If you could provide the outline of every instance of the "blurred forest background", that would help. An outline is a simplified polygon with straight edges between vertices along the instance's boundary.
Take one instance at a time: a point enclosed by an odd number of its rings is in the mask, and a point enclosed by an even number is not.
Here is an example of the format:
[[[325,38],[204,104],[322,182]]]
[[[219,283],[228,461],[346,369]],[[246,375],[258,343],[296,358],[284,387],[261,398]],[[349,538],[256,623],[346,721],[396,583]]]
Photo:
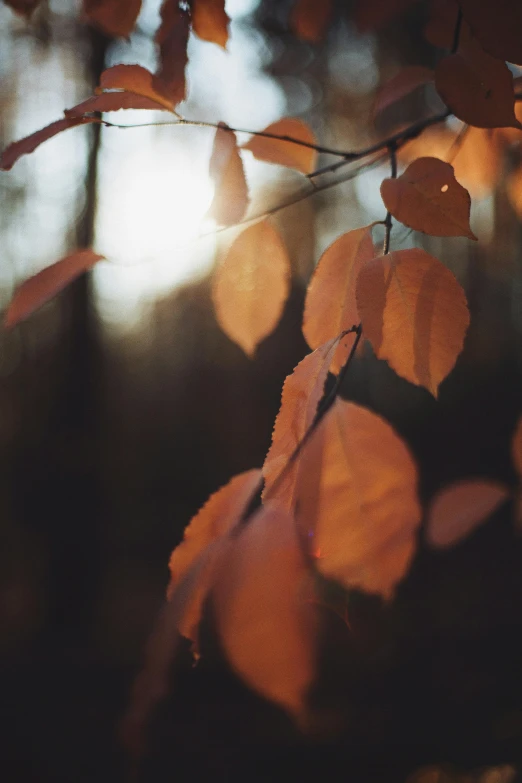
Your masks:
[[[211,272],[234,232],[214,233],[205,215],[213,196],[207,168],[214,132],[204,128],[145,127],[127,130],[91,126],[76,128],[49,141],[0,177],[0,298],[5,309],[17,283],[79,246],[91,246],[108,259],[13,331],[0,330],[0,649],[1,779],[7,783],[123,781],[127,766],[116,732],[168,581],[168,557],[191,517],[208,495],[238,472],[263,464],[284,378],[307,351],[300,329],[305,285],[322,250],[341,233],[384,217],[378,186],[388,167],[375,168],[276,214],[294,265],[293,291],[278,328],[249,360],[218,329],[210,300]],[[333,614],[325,633],[324,674],[316,693],[317,704],[342,710],[343,731],[306,741],[277,710],[249,693],[215,659],[191,669],[189,653],[177,665],[172,699],[154,720],[142,780],[295,780],[356,775],[358,780],[403,780],[417,765],[447,761],[470,767],[522,760],[522,542],[513,532],[507,507],[461,545],[442,555],[421,551],[392,606],[354,594],[348,605],[349,627]],[[467,292],[473,319],[464,352],[435,402],[428,393],[401,380],[367,348],[350,371],[343,393],[385,415],[408,441],[420,464],[422,501],[453,479],[484,476],[515,483],[508,447],[522,400],[522,228],[499,175],[496,191],[472,202],[472,226],[480,241],[423,239],[396,225],[391,245],[423,243],[459,277]],[[429,4],[421,2],[376,33],[362,35],[353,27],[353,3],[337,2],[333,23],[323,43],[313,46],[297,39],[289,28],[289,0],[230,0],[226,9],[232,20],[228,54],[211,44],[192,39],[184,116],[259,130],[284,115],[306,119],[323,144],[356,150],[441,107],[429,90],[421,89],[373,122],[371,108],[377,86],[408,64],[435,65],[436,51],[423,37]],[[147,0],[130,41],[110,40],[81,22],[75,0],[46,0],[27,23],[0,4],[0,146],[51,122],[92,92],[103,69],[120,61],[154,67],[159,0]],[[300,175],[244,157],[257,212],[280,203],[304,185]],[[165,115],[127,111],[109,118],[127,124],[164,121]],[[516,145],[502,161],[507,174],[520,152]]]

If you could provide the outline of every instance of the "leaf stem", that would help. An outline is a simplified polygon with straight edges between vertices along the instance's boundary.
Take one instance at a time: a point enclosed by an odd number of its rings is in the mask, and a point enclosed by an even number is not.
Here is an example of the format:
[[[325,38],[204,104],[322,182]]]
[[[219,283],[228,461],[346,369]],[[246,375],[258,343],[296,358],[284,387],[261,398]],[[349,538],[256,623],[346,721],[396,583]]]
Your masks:
[[[463,18],[462,10],[459,5],[458,10],[457,17],[454,32],[453,40],[450,54],[455,54],[458,49]]]
[[[385,236],[383,246],[383,253],[384,255],[388,254],[390,250],[390,246],[392,226],[392,215],[388,210],[384,221],[385,229]],[[391,178],[394,179],[397,177],[397,167],[396,144],[392,142],[389,146],[389,151],[391,171]]]

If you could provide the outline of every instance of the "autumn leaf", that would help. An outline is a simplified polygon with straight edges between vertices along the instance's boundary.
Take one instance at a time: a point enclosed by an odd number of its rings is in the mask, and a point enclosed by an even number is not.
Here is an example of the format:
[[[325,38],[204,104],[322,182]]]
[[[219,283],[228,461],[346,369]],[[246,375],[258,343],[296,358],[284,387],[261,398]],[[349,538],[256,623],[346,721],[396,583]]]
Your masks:
[[[124,109],[139,109],[160,111],[161,110],[168,110],[164,103],[161,104],[147,97],[129,92],[105,92],[91,97],[70,109],[65,110],[65,116],[69,119],[81,117],[85,114],[96,112],[103,112],[118,111]]]
[[[422,66],[407,66],[401,70],[398,74],[379,88],[374,102],[373,111],[374,116],[384,111],[392,105],[411,93],[419,87],[433,82],[434,78],[434,73],[432,70]]]
[[[153,79],[153,87],[172,102],[173,107],[186,98],[185,70],[188,61],[187,48],[190,26],[189,13],[180,8],[178,0],[164,0],[161,9],[161,24],[154,38],[159,46],[159,69]]]
[[[32,152],[41,144],[61,132],[70,128],[89,123],[98,121],[97,118],[74,117],[58,120],[26,137],[9,145],[3,152],[0,158],[0,169],[5,171],[10,170],[19,157]]]
[[[398,220],[410,228],[437,236],[464,236],[477,240],[469,225],[471,200],[469,194],[455,179],[453,166],[434,157],[423,157],[414,161],[399,178],[384,179],[381,185],[381,195],[387,210]]]
[[[321,0],[321,3],[316,0],[296,0],[290,14],[290,27],[296,36],[305,41],[312,43],[318,43],[324,38],[332,17],[333,11],[333,0]]]
[[[243,164],[237,145],[236,137],[233,132],[220,127],[216,131],[210,163],[210,176],[215,184],[215,194],[208,214],[215,219],[218,224],[230,226],[240,222],[244,216],[248,205],[248,191]]]
[[[431,504],[428,513],[426,535],[427,541],[432,547],[441,548],[453,546],[462,540],[477,527],[486,521],[499,505],[509,497],[508,488],[498,482],[477,479],[458,482],[446,487],[437,494]]]
[[[192,0],[191,8],[192,16],[192,28],[195,34],[203,40],[215,43],[225,49],[228,39],[228,27],[230,20],[225,11],[225,0]]]
[[[493,57],[522,65],[522,40],[521,36],[522,24],[522,5],[519,0],[496,0],[488,2],[473,0],[459,0],[463,15],[470,27],[473,34],[478,40],[483,48]]]
[[[153,101],[161,106],[155,108],[165,108],[170,111],[174,110],[174,103],[156,90],[153,83],[154,77],[152,73],[145,68],[139,65],[118,64],[102,72],[100,79],[100,84],[95,91],[98,96],[108,90],[114,90],[123,91],[124,96],[128,93],[145,97]]]
[[[401,14],[416,0],[356,0],[355,17],[355,22],[359,31],[364,32],[381,28],[395,17]]]
[[[313,147],[317,140],[310,128],[303,122],[294,118],[286,118],[269,125],[262,133],[269,136],[253,136],[247,143],[243,145],[243,149],[249,150],[256,158],[271,163],[293,168],[305,174],[309,174],[315,169],[317,154]]]
[[[141,9],[141,0],[83,0],[84,9],[87,17],[91,23],[99,28],[105,33],[110,36],[128,38],[134,27]]]
[[[425,387],[436,397],[439,385],[452,369],[461,350],[469,323],[469,314],[464,292],[452,273],[435,258],[423,250],[415,248],[394,252],[376,258],[364,266],[359,275],[356,296],[365,336],[369,339],[378,358],[385,359],[398,374],[413,383]]]
[[[303,530],[310,535],[317,569],[325,576],[340,582],[345,588],[355,588],[390,599],[397,584],[405,575],[415,550],[417,529],[421,519],[421,510],[417,495],[417,472],[415,463],[406,445],[386,421],[366,408],[338,398],[317,428],[303,454],[298,487],[298,520]]]
[[[253,689],[264,697],[273,701],[297,717],[301,716],[305,709],[305,699],[315,673],[317,622],[315,605],[304,599],[309,573],[292,517],[277,505],[268,505],[258,511],[234,541],[226,559],[218,573],[212,593],[217,628],[226,657],[234,671]]]
[[[319,261],[307,290],[303,322],[303,333],[309,346],[314,349],[342,332],[358,324],[360,320],[355,294],[357,277],[362,266],[373,258],[375,254],[371,233],[372,226],[367,226],[346,233],[333,242],[325,251]],[[331,366],[332,372],[337,373],[344,364],[353,342],[348,334],[341,342],[337,350]]]
[[[241,233],[231,246],[224,261],[217,270],[213,280],[212,297],[218,322],[227,336],[241,347],[247,355],[252,356],[258,344],[272,332],[278,322],[289,293],[290,281],[290,266],[287,253],[277,230],[265,219],[251,226]]]
[[[336,337],[316,349],[302,360],[285,380],[282,391],[281,406],[275,421],[271,445],[262,468],[265,484],[262,496],[264,502],[276,500],[291,514],[295,503],[295,491],[299,468],[299,459],[287,468],[290,458],[312,424],[317,411],[318,404],[322,397],[329,367],[340,337]]]
[[[40,4],[41,0],[4,0],[5,4],[18,14],[29,18],[35,10],[39,4]]]
[[[4,319],[4,324],[6,328],[12,327],[24,320],[35,311],[52,298],[82,273],[104,258],[90,249],[83,249],[75,252],[39,272],[25,281],[17,290],[9,306]]]
[[[240,474],[231,479],[228,483],[210,497],[204,505],[191,520],[185,531],[183,541],[173,550],[169,564],[171,576],[167,594],[170,599],[198,559],[211,543],[226,536],[240,522],[242,514],[261,483],[261,470],[255,469]],[[209,585],[203,573],[185,604],[178,626],[179,632],[185,637],[196,641],[202,606],[208,591]],[[208,565],[204,569],[207,577],[211,576],[212,570]]]
[[[514,99],[513,77],[506,64],[484,52],[476,42],[470,40],[465,47],[441,60],[435,69],[435,85],[442,99],[453,113],[461,120],[471,125],[482,128],[507,127],[521,128],[514,111]]]

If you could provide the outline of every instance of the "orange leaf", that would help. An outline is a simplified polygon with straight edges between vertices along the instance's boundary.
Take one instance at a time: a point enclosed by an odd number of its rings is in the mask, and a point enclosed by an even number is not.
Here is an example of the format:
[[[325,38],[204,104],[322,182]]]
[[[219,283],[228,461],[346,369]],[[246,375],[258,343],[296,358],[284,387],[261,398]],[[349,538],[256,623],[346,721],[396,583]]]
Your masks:
[[[164,0],[161,10],[161,24],[154,38],[159,45],[160,55],[160,67],[153,81],[153,86],[170,100],[174,106],[185,99],[186,92],[185,69],[188,61],[187,48],[190,27],[189,14],[181,9],[177,0]]]
[[[278,233],[268,221],[264,220],[244,230],[231,246],[223,263],[217,270],[213,282],[212,296],[218,322],[225,333],[244,350],[247,355],[252,356],[258,344],[272,332],[278,322],[289,293],[290,281],[290,265],[286,250]]]
[[[360,319],[355,296],[357,276],[363,265],[374,257],[375,253],[371,235],[371,225],[345,233],[326,249],[319,261],[307,290],[303,323],[303,333],[310,348],[316,348],[327,340],[359,323]],[[353,342],[348,335],[341,341],[332,363],[332,372],[337,373],[344,364]]]
[[[201,39],[215,43],[225,49],[229,37],[228,26],[230,20],[225,11],[225,0],[192,0],[191,8],[192,12],[192,28],[194,32]]]
[[[216,578],[213,594],[217,629],[227,658],[232,667],[249,686],[266,698],[275,702],[296,716],[303,715],[306,695],[315,673],[316,608],[304,598],[309,574],[293,520],[281,507],[270,505],[259,510],[235,540],[227,558]]]
[[[317,569],[325,576],[336,580],[348,588],[356,588],[390,598],[397,584],[405,575],[415,549],[415,535],[421,519],[421,510],[417,495],[417,472],[415,462],[404,442],[384,419],[363,407],[338,398],[317,428],[303,454],[298,489],[298,516],[300,524],[312,537]]]
[[[239,523],[241,516],[261,482],[261,470],[254,469],[235,476],[224,486],[210,497],[190,522],[185,531],[183,541],[173,550],[169,564],[171,576],[167,594],[170,600],[198,559],[211,543],[226,536]],[[207,565],[198,581],[185,603],[184,609],[178,625],[179,633],[195,642],[203,604],[209,588],[208,579],[214,571]]]
[[[302,40],[312,43],[318,43],[325,37],[326,31],[331,21],[333,10],[333,4],[332,0],[321,0],[321,3],[316,0],[296,0],[290,15],[290,26],[293,32]]]
[[[512,172],[508,176],[506,180],[506,191],[513,209],[519,218],[522,216],[522,168],[518,167]]]
[[[41,0],[4,0],[6,5],[12,8],[12,10],[18,14],[29,18],[39,4]]]
[[[399,101],[419,87],[428,84],[434,80],[434,72],[430,69],[420,66],[407,66],[401,70],[398,74],[387,82],[378,90],[373,107],[373,115],[381,113],[395,103]]]
[[[80,125],[98,121],[97,118],[74,117],[56,121],[47,126],[24,138],[9,145],[3,152],[0,158],[0,169],[6,171],[12,168],[15,162],[23,155],[31,153],[41,144],[64,130]]]
[[[85,12],[90,22],[99,28],[105,33],[110,36],[119,37],[128,37],[134,28],[137,19],[141,9],[141,0],[83,0]]]
[[[384,179],[381,185],[381,195],[387,210],[398,220],[410,228],[437,236],[465,236],[476,240],[469,224],[471,199],[468,192],[455,179],[453,166],[434,157],[423,157],[414,161],[401,176],[395,179]]]
[[[272,442],[262,469],[265,482],[263,493],[263,501],[276,500],[288,511],[292,513],[295,501],[295,490],[299,468],[299,460],[295,460],[292,466],[286,467],[294,451],[311,425],[316,414],[318,404],[322,397],[330,363],[339,338],[336,337],[306,356],[286,379],[283,386],[280,410],[276,418],[272,438]],[[278,480],[284,469],[285,474],[281,481]]]
[[[522,416],[518,419],[512,441],[511,448],[513,463],[519,478],[522,482]]]
[[[174,107],[173,103],[156,90],[153,84],[154,77],[150,71],[139,65],[118,64],[102,72],[100,79],[100,86],[95,91],[98,96],[107,90],[116,90],[137,95],[143,96],[153,101],[158,104],[163,108],[173,111]]]
[[[522,5],[519,0],[496,0],[488,2],[473,0],[459,0],[462,12],[473,33],[484,49],[496,58],[522,65],[522,40],[520,31],[522,30]]]
[[[147,97],[129,92],[106,92],[89,98],[79,104],[64,112],[67,118],[78,118],[85,114],[95,112],[106,112],[115,111],[126,109],[167,110],[166,106],[155,101]]]
[[[246,211],[249,199],[243,164],[237,145],[235,134],[220,127],[216,131],[210,163],[210,176],[216,186],[214,198],[208,213],[219,225],[233,225],[240,222]]]
[[[9,306],[4,321],[5,328],[12,327],[25,319],[64,288],[76,278],[104,257],[95,253],[90,249],[83,249],[75,252],[41,271],[24,282],[17,290]]]
[[[459,482],[445,488],[438,493],[432,502],[428,514],[426,535],[428,543],[435,548],[443,548],[455,545],[462,540],[479,525],[486,521],[496,508],[509,497],[509,491],[505,486],[497,482],[484,480],[468,480]]]
[[[439,385],[452,369],[462,348],[469,321],[469,314],[464,291],[451,272],[436,259],[421,249],[413,248],[378,257],[364,266],[359,275],[357,286],[357,302],[365,336],[369,339],[377,356],[386,360],[398,374],[413,383],[425,387],[436,397]]]
[[[470,41],[460,51],[442,59],[438,64],[435,71],[435,85],[441,97],[453,113],[461,120],[471,125],[482,128],[505,127],[521,127],[514,113],[514,99],[513,77],[506,64],[484,52],[476,42]]]
[[[310,128],[302,121],[292,118],[285,118],[274,123],[265,128],[263,132],[277,137],[254,136],[242,147],[252,152],[255,158],[268,162],[293,168],[305,174],[312,172],[315,168],[317,153],[310,145],[316,144],[316,139]],[[297,143],[287,139],[293,139],[304,144]]]

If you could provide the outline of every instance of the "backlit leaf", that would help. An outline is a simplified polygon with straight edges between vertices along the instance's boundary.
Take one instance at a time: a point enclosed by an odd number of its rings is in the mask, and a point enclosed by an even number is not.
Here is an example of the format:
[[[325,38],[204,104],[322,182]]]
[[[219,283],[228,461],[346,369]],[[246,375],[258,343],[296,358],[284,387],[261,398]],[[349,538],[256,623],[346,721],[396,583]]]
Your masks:
[[[174,107],[173,102],[169,100],[155,89],[153,82],[154,78],[152,73],[142,66],[134,64],[118,64],[102,72],[100,79],[100,84],[96,91],[98,95],[102,94],[107,90],[117,90],[146,97],[165,108],[172,111]]]
[[[303,333],[310,347],[314,349],[342,332],[358,324],[360,320],[356,300],[356,283],[359,272],[363,265],[374,257],[375,252],[371,234],[371,225],[345,233],[333,242],[323,253],[315,270],[307,291],[303,323]],[[341,340],[330,369],[336,374],[344,364],[353,342],[351,335],[347,335]]]
[[[82,273],[86,271],[104,257],[89,249],[77,251],[48,267],[26,280],[16,291],[5,316],[4,323],[5,327],[11,327],[24,320],[36,310],[52,298]]]
[[[235,133],[221,128],[217,128],[210,163],[210,176],[215,184],[215,194],[209,212],[219,225],[233,225],[241,221],[246,211],[248,204],[248,192],[243,163],[237,145]]]
[[[311,43],[318,43],[324,38],[327,29],[330,23],[333,11],[333,0],[322,0],[318,3],[317,0],[296,0],[290,15],[290,26],[293,32],[300,38]]]
[[[4,0],[5,4],[9,6],[12,10],[19,14],[28,18],[34,11],[39,4],[40,4],[41,0]]]
[[[455,545],[481,524],[486,521],[496,508],[509,497],[509,491],[505,486],[497,482],[477,479],[462,481],[445,488],[438,493],[431,504],[428,513],[426,535],[428,543],[435,548],[443,548]]]
[[[201,39],[215,43],[224,48],[225,48],[228,40],[228,27],[230,20],[225,11],[225,0],[192,0],[191,8],[192,14],[192,29]]]
[[[178,0],[164,0],[161,9],[161,24],[154,38],[159,46],[159,69],[153,80],[153,86],[171,101],[174,106],[184,100],[186,95],[185,69],[188,61],[187,48],[190,23],[188,12],[180,9]]]
[[[415,463],[406,445],[386,421],[366,408],[338,398],[322,420],[304,451],[299,478],[298,495],[298,518],[302,528],[310,537],[317,568],[324,576],[336,580],[348,588],[355,588],[390,598],[400,580],[405,576],[416,546],[416,532],[421,520],[421,510],[417,495],[417,472]]]
[[[473,33],[484,49],[496,58],[522,65],[522,40],[520,32],[522,28],[522,3],[518,0],[497,0],[486,2],[482,0],[458,0],[463,14]]]
[[[242,148],[249,150],[258,159],[268,162],[293,168],[307,174],[314,170],[316,162],[317,154],[311,145],[316,144],[316,139],[310,128],[303,122],[294,118],[285,118],[274,123],[265,128],[263,132],[278,137],[253,136]],[[284,139],[294,139],[302,144]]]
[[[334,338],[307,355],[285,380],[282,391],[281,406],[275,421],[271,445],[262,468],[265,484],[262,497],[264,501],[277,500],[287,511],[292,512],[295,504],[295,490],[299,468],[299,457],[290,467],[286,467],[294,451],[313,422],[319,402],[322,398],[330,364],[339,338]],[[284,470],[284,476],[278,480]]]
[[[316,622],[316,607],[305,599],[309,574],[293,519],[278,505],[269,505],[259,510],[235,540],[225,562],[217,575],[213,595],[217,628],[225,654],[231,666],[248,685],[264,697],[273,701],[296,716],[303,715],[306,696],[315,672]]]
[[[457,52],[442,59],[438,64],[435,71],[435,85],[441,97],[450,109],[458,118],[471,125],[482,128],[505,127],[521,127],[514,113],[514,100],[513,77],[506,64],[484,52],[478,44],[471,41]]]
[[[171,578],[168,589],[168,597],[172,598],[181,583],[201,555],[211,543],[226,536],[240,521],[242,514],[260,485],[261,479],[261,470],[255,469],[237,475],[208,499],[204,505],[192,519],[185,531],[183,541],[173,550],[169,564]],[[183,612],[178,624],[178,630],[184,636],[196,642],[202,606],[209,588],[208,578],[212,572],[209,561],[186,601]]]
[[[164,103],[159,103],[151,98],[129,92],[118,92],[105,92],[91,97],[64,112],[67,118],[76,118],[88,113],[97,112],[107,112],[125,109],[168,110]]]
[[[363,325],[363,333],[370,341],[377,356],[386,360],[398,374],[413,383],[425,387],[436,397],[439,385],[452,369],[461,350],[469,323],[469,312],[464,291],[451,272],[435,258],[423,250],[415,248],[395,252],[376,258],[364,266],[359,275],[357,286],[357,302]]]
[[[374,116],[384,111],[392,105],[412,92],[419,87],[431,83],[434,79],[434,73],[432,70],[422,66],[407,66],[401,70],[398,74],[379,88],[374,104],[373,110]]]
[[[386,208],[395,218],[414,230],[437,236],[465,236],[476,240],[469,224],[471,200],[468,192],[455,179],[453,166],[434,157],[423,157],[414,161],[401,176],[395,179],[384,179],[381,185],[381,194]]]
[[[110,36],[119,37],[128,37],[134,28],[137,19],[141,9],[141,0],[83,0],[84,8],[86,14],[90,22],[99,28],[105,33]]]
[[[522,168],[518,167],[512,172],[508,176],[506,180],[506,191],[513,209],[519,218],[522,216]]]
[[[225,333],[244,350],[247,355],[252,356],[258,344],[273,331],[281,316],[290,289],[290,265],[286,250],[277,230],[265,219],[244,230],[231,246],[224,261],[215,273],[213,284],[212,295],[218,322]]]
[[[98,121],[97,118],[72,117],[56,121],[47,126],[24,138],[9,145],[3,152],[0,158],[0,169],[7,171],[12,168],[15,162],[23,155],[31,153],[41,144],[61,132],[70,128],[80,125]]]

